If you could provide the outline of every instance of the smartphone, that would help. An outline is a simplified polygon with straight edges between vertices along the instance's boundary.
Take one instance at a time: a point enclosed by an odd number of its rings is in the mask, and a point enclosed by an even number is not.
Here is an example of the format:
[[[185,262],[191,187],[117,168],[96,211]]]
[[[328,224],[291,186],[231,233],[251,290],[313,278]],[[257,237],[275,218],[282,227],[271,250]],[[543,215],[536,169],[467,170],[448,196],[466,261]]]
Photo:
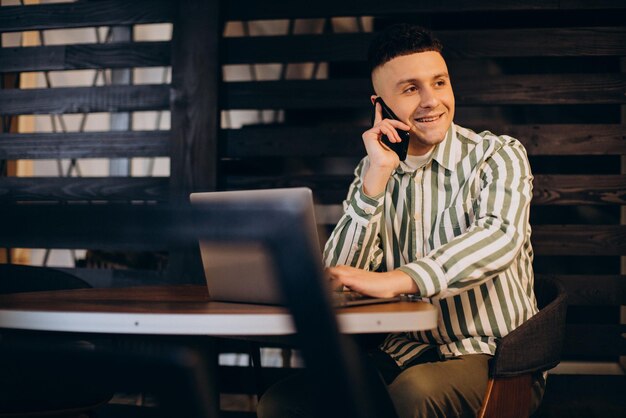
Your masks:
[[[408,152],[410,132],[396,128],[397,133],[401,139],[401,142],[390,142],[386,135],[382,135],[381,139],[384,144],[396,153],[401,161],[405,161]],[[374,105],[374,109],[372,115],[372,126],[374,122],[376,113],[375,103],[380,103],[382,110],[383,119],[387,119],[400,120],[394,113],[385,103],[381,97],[376,97]]]

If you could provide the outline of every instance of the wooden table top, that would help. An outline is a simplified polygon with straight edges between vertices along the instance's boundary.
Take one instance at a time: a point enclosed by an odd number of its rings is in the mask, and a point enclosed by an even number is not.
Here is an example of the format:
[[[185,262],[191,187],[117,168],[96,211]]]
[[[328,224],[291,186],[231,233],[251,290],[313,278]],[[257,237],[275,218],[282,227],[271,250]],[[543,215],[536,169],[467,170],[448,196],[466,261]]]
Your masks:
[[[101,288],[23,293],[0,296],[0,327],[5,328],[57,331],[178,335],[286,335],[296,332],[287,308],[275,306],[210,301],[205,285],[172,285],[167,286],[149,286],[126,288]],[[394,332],[435,328],[438,314],[432,305],[419,302],[397,302],[337,309],[340,331],[348,333]]]

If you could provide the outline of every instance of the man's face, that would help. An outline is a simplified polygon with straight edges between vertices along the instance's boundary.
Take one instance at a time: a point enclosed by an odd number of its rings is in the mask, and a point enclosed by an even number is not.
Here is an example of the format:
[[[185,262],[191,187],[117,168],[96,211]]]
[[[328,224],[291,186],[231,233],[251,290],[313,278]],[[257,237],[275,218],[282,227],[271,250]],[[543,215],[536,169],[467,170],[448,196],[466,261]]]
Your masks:
[[[447,131],[453,120],[455,108],[455,101],[446,63],[441,54],[435,51],[428,51],[397,57],[378,67],[372,72],[372,80],[375,91],[403,122],[411,126],[409,153],[415,155],[423,155],[444,139]]]

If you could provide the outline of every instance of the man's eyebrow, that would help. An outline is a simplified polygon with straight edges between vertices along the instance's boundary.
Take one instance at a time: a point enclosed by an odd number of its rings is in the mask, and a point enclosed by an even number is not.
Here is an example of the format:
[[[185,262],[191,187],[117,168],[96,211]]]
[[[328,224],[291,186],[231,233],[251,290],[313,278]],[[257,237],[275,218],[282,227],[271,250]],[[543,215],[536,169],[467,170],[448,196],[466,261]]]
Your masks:
[[[408,78],[410,79],[405,79],[401,80],[396,83],[396,87],[400,86],[401,85],[410,83],[415,84],[419,83],[419,80],[412,78]],[[437,74],[432,77],[432,79],[447,78],[449,79],[449,75],[447,72],[443,72]]]

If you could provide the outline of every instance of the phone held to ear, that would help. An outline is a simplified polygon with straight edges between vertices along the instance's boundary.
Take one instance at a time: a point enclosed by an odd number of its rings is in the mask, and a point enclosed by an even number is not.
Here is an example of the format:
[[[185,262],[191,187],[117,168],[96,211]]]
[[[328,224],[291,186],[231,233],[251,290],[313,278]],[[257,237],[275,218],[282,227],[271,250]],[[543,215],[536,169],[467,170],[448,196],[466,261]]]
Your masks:
[[[401,142],[390,142],[386,135],[382,135],[381,141],[398,155],[400,160],[405,161],[408,152],[410,132],[396,128],[397,133],[401,139]],[[387,119],[400,120],[384,102],[381,97],[377,97],[374,104],[374,109],[372,115],[372,126],[374,121],[376,112],[375,103],[380,103],[382,110],[383,119]]]

